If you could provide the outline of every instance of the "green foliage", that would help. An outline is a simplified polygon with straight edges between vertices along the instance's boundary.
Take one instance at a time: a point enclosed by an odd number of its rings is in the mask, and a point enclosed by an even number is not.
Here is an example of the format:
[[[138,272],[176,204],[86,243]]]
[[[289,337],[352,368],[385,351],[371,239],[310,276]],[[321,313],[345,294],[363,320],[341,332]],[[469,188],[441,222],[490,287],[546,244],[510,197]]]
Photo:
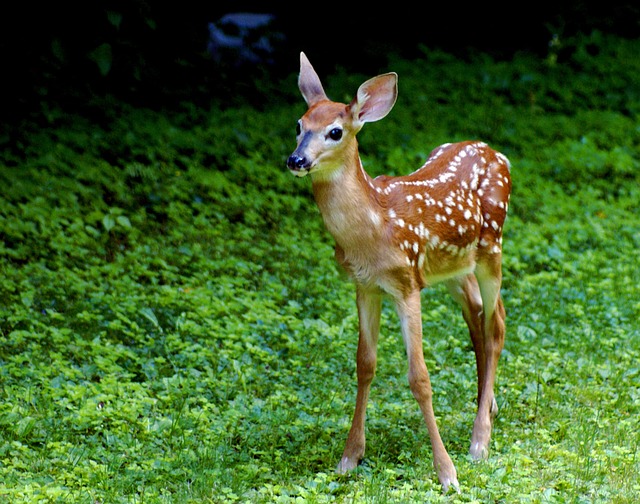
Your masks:
[[[393,307],[384,305],[378,370],[369,405],[367,458],[353,476],[333,475],[347,433],[355,395],[356,318],[353,288],[335,268],[332,246],[311,196],[308,181],[293,179],[283,165],[294,144],[295,121],[305,108],[301,98],[275,100],[258,112],[252,106],[195,108],[161,112],[100,101],[98,121],[49,109],[48,128],[26,122],[0,149],[0,411],[0,500],[38,502],[633,502],[640,491],[640,334],[639,330],[640,164],[638,42],[594,35],[564,41],[552,59],[522,54],[505,63],[478,53],[465,62],[424,48],[424,59],[409,61],[392,58],[388,65],[400,75],[400,98],[393,112],[382,122],[366,126],[361,135],[361,151],[370,173],[405,173],[416,168],[439,142],[483,138],[511,158],[514,187],[504,246],[504,290],[509,332],[498,375],[499,406],[489,462],[474,465],[466,456],[475,407],[475,366],[462,317],[439,285],[424,294],[425,353],[435,391],[434,403],[443,438],[458,468],[462,494],[443,497],[431,466],[431,451],[422,419],[406,383],[406,360]],[[328,94],[349,100],[364,76],[338,73],[325,79]]]

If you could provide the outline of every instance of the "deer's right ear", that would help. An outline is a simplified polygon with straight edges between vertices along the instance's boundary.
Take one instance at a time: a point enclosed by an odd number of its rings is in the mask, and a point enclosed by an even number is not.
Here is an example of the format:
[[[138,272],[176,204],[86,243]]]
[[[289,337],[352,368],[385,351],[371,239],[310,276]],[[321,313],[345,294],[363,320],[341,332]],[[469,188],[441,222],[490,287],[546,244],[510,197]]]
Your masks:
[[[328,99],[317,74],[310,63],[304,52],[300,52],[300,72],[298,81],[298,85],[302,95],[309,107],[320,101]]]

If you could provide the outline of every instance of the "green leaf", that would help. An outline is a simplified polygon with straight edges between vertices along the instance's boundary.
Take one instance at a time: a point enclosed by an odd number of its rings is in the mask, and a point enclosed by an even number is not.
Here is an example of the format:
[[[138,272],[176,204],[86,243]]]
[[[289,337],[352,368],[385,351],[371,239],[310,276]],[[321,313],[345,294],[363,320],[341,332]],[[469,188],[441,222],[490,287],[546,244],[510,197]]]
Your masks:
[[[131,228],[131,223],[128,217],[120,215],[116,219],[117,224],[123,227],[128,229]]]
[[[102,223],[104,227],[107,232],[111,231],[115,226],[116,222],[116,220],[113,215],[109,214],[105,214],[102,220]]]
[[[145,307],[145,308],[140,308],[139,313],[152,323],[156,328],[161,329],[159,322],[153,310],[150,308]]]
[[[103,43],[96,48],[89,54],[89,58],[97,64],[99,71],[102,76],[106,76],[110,72],[112,64],[113,57],[112,56],[112,49],[111,45],[107,43]]]
[[[52,40],[51,45],[51,49],[53,54],[60,62],[64,62],[65,60],[65,54],[62,43],[61,43],[60,39],[56,37]]]
[[[108,10],[110,11],[107,11],[107,18],[110,24],[111,24],[116,28],[120,28],[120,27],[123,17],[122,13]]]

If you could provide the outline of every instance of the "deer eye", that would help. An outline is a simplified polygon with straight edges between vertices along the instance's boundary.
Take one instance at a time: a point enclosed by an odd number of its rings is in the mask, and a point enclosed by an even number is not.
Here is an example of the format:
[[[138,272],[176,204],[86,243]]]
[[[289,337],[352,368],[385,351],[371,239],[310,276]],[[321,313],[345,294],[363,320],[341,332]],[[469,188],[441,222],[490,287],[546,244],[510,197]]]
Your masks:
[[[329,133],[329,138],[335,141],[337,141],[341,139],[342,135],[342,129],[340,128],[333,128]]]

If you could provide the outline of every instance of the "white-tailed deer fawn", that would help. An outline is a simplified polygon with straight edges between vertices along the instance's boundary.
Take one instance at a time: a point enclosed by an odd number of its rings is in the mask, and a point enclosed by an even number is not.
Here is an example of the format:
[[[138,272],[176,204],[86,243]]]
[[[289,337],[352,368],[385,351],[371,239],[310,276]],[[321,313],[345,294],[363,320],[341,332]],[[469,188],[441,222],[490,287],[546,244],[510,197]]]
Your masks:
[[[388,73],[369,79],[360,86],[354,99],[348,105],[329,101],[317,74],[306,56],[300,53],[299,88],[309,108],[297,123],[297,147],[288,159],[287,166],[295,176],[311,175],[313,193],[327,228],[335,240],[336,259],[355,281],[359,326],[359,339],[357,351],[357,393],[354,417],[337,472],[345,472],[357,467],[365,452],[365,410],[376,365],[376,351],[383,294],[390,295],[396,306],[408,359],[408,379],[411,390],[421,409],[431,441],[434,465],[445,493],[451,486],[459,491],[456,469],[441,440],[433,410],[430,380],[423,356],[421,309],[421,289],[442,280],[462,309],[475,351],[478,379],[478,408],[473,427],[470,452],[474,460],[488,457],[493,417],[497,414],[494,384],[498,360],[504,344],[505,313],[500,293],[502,236],[511,190],[510,165],[506,157],[481,142],[471,141],[443,145],[435,149],[421,168],[406,176],[379,176],[373,179],[364,170],[359,155],[356,135],[365,123],[383,119],[394,106],[397,95],[397,74]]]

